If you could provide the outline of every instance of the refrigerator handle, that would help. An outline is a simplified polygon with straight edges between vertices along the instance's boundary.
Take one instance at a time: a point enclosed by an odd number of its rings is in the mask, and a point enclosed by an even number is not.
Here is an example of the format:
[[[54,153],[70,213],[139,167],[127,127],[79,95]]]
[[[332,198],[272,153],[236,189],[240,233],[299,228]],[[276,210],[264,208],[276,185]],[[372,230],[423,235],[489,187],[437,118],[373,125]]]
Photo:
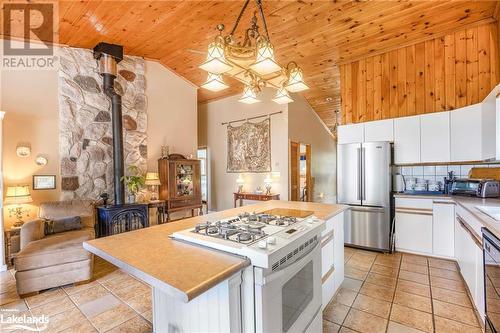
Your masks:
[[[362,173],[361,182],[361,200],[366,200],[366,186],[365,182],[366,176],[365,167],[366,163],[365,158],[366,152],[366,148],[361,148],[361,175]]]
[[[361,154],[362,148],[357,148],[357,169],[358,175],[357,198],[358,200],[362,200],[362,180],[361,182],[362,176],[362,171],[361,158],[362,160]]]

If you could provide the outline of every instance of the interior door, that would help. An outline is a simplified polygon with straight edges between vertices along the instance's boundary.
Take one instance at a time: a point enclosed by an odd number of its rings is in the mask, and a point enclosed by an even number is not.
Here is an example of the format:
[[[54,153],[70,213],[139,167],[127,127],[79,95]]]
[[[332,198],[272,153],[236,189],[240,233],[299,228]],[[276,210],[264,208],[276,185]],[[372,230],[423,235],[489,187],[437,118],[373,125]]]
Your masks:
[[[363,143],[361,151],[362,165],[362,205],[369,206],[386,207],[390,205],[391,173],[390,167],[391,159],[390,143],[386,142],[371,142],[369,143]]]
[[[290,201],[300,201],[300,183],[299,185],[300,179],[300,144],[296,142],[291,141],[290,144]]]
[[[338,145],[337,185],[338,202],[342,204],[361,205],[361,148],[361,144],[353,143],[355,144],[342,144]]]
[[[306,148],[306,200],[304,201],[310,202],[314,201],[313,200],[313,188],[311,170],[311,145],[307,143]]]

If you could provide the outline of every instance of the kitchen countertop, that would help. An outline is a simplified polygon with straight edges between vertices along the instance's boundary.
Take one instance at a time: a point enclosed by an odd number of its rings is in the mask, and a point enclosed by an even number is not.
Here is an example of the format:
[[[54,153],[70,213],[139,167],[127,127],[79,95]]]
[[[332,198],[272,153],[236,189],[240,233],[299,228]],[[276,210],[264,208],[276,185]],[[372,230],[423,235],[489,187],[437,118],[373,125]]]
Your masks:
[[[156,288],[187,302],[218,284],[249,265],[250,261],[246,258],[169,238],[173,232],[194,227],[198,223],[210,220],[214,221],[227,217],[234,216],[245,211],[258,212],[277,208],[313,211],[318,218],[326,220],[346,210],[348,206],[316,203],[282,201],[273,200],[265,202],[231,209],[150,227],[103,238],[94,239],[83,244],[85,249],[112,263],[132,275]]]
[[[450,195],[417,195],[398,193],[393,196],[399,198],[419,198],[426,199],[449,200],[462,207],[474,216],[478,221],[498,238],[500,239],[500,221],[497,221],[475,207],[478,206],[485,206],[500,207],[500,199],[496,198],[489,198],[485,199],[473,197]]]

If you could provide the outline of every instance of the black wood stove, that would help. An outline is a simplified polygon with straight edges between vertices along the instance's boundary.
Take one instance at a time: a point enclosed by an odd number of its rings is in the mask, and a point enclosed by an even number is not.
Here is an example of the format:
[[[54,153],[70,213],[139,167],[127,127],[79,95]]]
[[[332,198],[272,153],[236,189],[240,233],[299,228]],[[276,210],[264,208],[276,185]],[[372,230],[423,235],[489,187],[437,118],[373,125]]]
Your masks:
[[[124,199],[125,193],[123,180],[124,172],[123,141],[122,108],[122,101],[121,96],[114,90],[114,82],[116,78],[117,68],[117,63],[123,59],[123,46],[105,43],[98,43],[94,49],[94,58],[98,61],[100,74],[103,78],[103,90],[111,102],[113,146],[114,188],[114,204],[110,205],[107,202],[107,195],[103,194],[104,202],[102,206],[97,207],[98,215],[97,237],[103,237],[149,226],[148,212],[148,208],[147,204],[125,204]]]

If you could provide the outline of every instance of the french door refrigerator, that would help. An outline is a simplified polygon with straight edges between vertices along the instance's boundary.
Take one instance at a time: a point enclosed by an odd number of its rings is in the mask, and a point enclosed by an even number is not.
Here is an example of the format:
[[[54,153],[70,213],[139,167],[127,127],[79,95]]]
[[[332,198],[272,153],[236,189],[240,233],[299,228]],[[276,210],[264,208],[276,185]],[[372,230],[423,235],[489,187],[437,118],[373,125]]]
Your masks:
[[[390,251],[391,219],[391,146],[389,142],[370,142],[366,143],[338,144],[337,179],[337,190],[338,204],[351,205],[351,219],[346,220],[344,227],[345,244],[355,246],[369,248],[384,251]]]

